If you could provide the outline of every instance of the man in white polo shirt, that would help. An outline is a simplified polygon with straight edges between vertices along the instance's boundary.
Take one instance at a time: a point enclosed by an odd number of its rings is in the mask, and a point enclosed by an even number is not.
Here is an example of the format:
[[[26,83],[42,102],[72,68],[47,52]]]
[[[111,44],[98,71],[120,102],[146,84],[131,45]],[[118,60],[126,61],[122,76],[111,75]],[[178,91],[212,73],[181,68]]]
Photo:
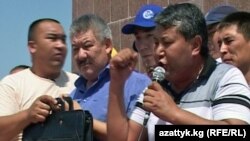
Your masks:
[[[28,69],[6,76],[0,83],[0,140],[5,141],[22,141],[21,131],[31,123],[36,123],[45,121],[46,117],[50,114],[51,106],[57,104],[55,97],[59,97],[63,94],[69,94],[74,87],[74,82],[78,76],[76,75],[62,70],[67,51],[66,44],[66,36],[60,23],[56,20],[47,18],[37,20],[32,23],[29,28],[28,39],[28,48],[31,56],[32,66]]]

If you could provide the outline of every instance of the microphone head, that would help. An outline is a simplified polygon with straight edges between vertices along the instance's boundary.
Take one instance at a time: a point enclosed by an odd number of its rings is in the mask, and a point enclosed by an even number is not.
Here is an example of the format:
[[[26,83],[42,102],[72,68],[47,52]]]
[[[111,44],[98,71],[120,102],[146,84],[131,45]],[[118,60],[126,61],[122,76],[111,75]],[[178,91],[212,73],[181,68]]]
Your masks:
[[[166,72],[164,68],[159,66],[158,66],[155,68],[154,69],[152,73],[152,79],[153,81],[157,81],[157,82],[161,81],[165,79],[165,74]]]

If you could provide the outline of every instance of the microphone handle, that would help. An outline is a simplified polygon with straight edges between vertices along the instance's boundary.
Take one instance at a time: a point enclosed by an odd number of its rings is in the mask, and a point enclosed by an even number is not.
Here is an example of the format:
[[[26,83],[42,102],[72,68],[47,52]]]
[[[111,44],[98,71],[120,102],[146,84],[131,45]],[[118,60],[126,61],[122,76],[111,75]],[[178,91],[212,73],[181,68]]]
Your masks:
[[[149,119],[150,113],[151,112],[147,112],[147,110],[144,116],[143,125],[145,128]]]

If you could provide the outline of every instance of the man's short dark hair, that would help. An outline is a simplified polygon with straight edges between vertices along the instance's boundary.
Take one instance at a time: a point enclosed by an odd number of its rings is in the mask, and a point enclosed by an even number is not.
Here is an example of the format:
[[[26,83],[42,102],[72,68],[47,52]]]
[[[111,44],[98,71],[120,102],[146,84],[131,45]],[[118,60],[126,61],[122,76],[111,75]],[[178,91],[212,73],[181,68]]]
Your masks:
[[[156,23],[157,23],[164,28],[176,27],[178,32],[183,35],[186,40],[189,40],[193,38],[197,35],[201,37],[202,39],[201,50],[200,52],[201,56],[206,57],[208,56],[208,49],[207,45],[208,41],[207,29],[205,19],[203,14],[199,8],[193,4],[187,3],[180,3],[182,4],[178,4],[170,5],[166,8],[161,13],[157,15],[155,19]]]
[[[30,41],[34,40],[34,35],[36,28],[39,24],[40,23],[46,21],[50,21],[55,22],[60,24],[60,22],[54,19],[48,18],[44,18],[36,20],[30,24],[28,31],[28,41]]]
[[[250,14],[249,12],[239,11],[241,12],[236,12],[229,15],[224,18],[221,22],[218,27],[218,30],[220,30],[224,28],[232,25],[236,25],[238,30],[238,32],[242,33],[244,37],[246,40],[250,40]]]

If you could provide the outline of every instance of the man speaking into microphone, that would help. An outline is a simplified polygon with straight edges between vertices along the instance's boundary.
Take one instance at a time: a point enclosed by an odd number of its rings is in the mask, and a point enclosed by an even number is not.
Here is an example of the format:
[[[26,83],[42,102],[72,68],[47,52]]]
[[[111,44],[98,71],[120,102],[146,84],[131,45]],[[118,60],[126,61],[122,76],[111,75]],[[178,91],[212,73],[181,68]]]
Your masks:
[[[165,77],[166,82],[162,85],[156,82],[152,82],[144,92],[143,104],[143,108],[135,107],[130,116],[126,116],[123,102],[125,82],[135,68],[137,59],[137,54],[128,48],[120,51],[110,62],[110,90],[108,112],[108,120],[107,125],[109,141],[135,141],[142,140],[154,141],[155,137],[159,136],[155,129],[155,125],[167,125],[171,124],[176,125],[229,125],[250,124],[250,91],[242,73],[236,68],[226,64],[218,63],[209,56],[207,45],[207,33],[205,20],[203,14],[198,7],[193,4],[187,3],[170,5],[154,18],[157,24],[153,37],[154,36],[156,47],[154,54],[156,59],[156,66],[161,66],[166,70]],[[146,112],[150,112],[149,119],[145,129],[143,125]]]

